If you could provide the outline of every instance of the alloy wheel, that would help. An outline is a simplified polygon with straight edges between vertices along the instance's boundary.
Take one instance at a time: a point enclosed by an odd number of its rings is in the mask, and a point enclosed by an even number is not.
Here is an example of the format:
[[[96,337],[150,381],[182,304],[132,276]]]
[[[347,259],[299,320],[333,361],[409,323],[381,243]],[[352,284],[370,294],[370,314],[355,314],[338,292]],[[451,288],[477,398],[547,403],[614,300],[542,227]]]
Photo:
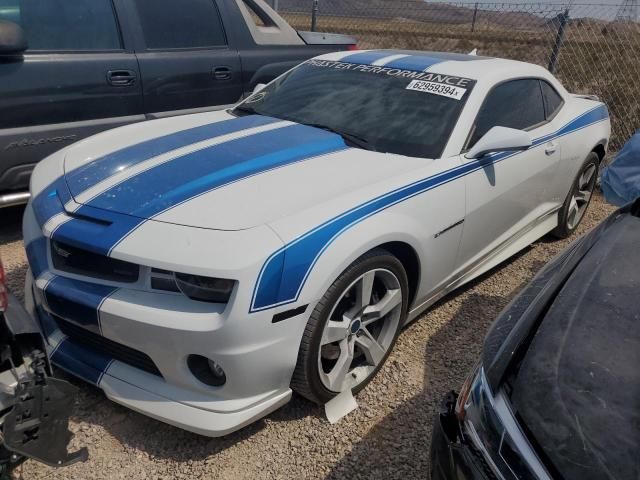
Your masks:
[[[323,330],[318,357],[318,368],[321,380],[325,387],[331,391],[336,392],[352,389],[367,379],[384,360],[393,343],[402,313],[403,298],[399,279],[388,269],[374,269],[362,274],[344,290],[333,307]]]
[[[570,202],[567,217],[567,226],[571,231],[579,224],[585,213],[593,192],[595,186],[597,166],[594,163],[588,164],[579,177]]]

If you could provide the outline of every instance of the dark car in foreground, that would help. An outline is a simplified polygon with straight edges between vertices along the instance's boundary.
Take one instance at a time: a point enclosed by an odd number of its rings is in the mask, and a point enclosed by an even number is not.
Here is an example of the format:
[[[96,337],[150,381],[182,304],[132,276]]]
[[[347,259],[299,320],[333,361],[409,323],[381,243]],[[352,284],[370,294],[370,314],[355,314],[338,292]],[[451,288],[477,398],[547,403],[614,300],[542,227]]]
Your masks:
[[[508,305],[491,327],[484,342],[481,359],[459,394],[451,393],[443,403],[443,408],[434,426],[432,442],[432,479],[571,479],[584,480],[607,479],[631,480],[640,478],[640,264],[638,258],[640,239],[640,204],[639,200],[613,213],[603,224],[575,242],[542,270],[522,292]]]
[[[0,207],[27,202],[30,173],[37,162],[63,147],[104,130],[154,118],[219,109],[239,101],[259,83],[267,83],[299,63],[321,54],[355,47],[355,39],[344,35],[296,31],[261,0],[0,0]]]
[[[33,458],[55,468],[87,459],[87,448],[71,453],[67,453],[67,446],[72,437],[68,424],[77,389],[66,381],[53,377],[40,328],[33,317],[28,314],[16,298],[9,292],[3,267],[0,260],[0,479],[8,478],[11,470],[27,458]]]

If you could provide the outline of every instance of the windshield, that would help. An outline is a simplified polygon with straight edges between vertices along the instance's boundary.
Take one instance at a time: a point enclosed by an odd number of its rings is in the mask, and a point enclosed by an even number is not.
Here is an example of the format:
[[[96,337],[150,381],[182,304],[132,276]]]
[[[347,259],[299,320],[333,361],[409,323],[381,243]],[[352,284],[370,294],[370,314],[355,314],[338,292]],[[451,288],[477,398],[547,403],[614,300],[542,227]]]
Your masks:
[[[316,59],[308,61],[273,82],[263,90],[251,96],[233,111],[237,114],[255,113],[329,129],[343,135],[347,141],[358,147],[377,151],[417,157],[436,158],[440,157],[475,81],[463,78],[429,72],[421,72]]]

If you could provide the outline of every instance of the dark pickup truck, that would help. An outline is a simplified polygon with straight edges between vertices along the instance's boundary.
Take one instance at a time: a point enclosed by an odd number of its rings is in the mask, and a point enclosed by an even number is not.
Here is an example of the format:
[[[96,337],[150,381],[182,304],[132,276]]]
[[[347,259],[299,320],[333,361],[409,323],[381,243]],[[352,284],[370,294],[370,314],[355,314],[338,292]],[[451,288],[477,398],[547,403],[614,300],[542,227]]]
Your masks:
[[[266,83],[304,60],[323,53],[356,48],[354,38],[341,35],[296,31],[262,0],[0,0],[0,207],[27,202],[30,173],[37,162],[60,148],[101,131],[130,123],[161,117],[223,108],[238,101],[259,83]]]

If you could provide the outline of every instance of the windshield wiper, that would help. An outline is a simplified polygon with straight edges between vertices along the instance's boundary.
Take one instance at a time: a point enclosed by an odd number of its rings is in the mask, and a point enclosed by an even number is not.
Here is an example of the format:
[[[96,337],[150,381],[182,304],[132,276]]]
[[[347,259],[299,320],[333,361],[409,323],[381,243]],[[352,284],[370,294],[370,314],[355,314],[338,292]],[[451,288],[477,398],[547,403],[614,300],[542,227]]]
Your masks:
[[[320,124],[309,123],[305,123],[305,125],[325,130],[339,135],[348,143],[360,148],[367,150],[375,151],[374,147],[372,146],[370,141],[367,139],[358,135],[328,126]]]
[[[231,110],[232,113],[238,115],[238,116],[257,114],[256,110],[254,108],[244,105],[239,105],[237,106]],[[241,114],[239,115],[237,114],[241,112]]]

